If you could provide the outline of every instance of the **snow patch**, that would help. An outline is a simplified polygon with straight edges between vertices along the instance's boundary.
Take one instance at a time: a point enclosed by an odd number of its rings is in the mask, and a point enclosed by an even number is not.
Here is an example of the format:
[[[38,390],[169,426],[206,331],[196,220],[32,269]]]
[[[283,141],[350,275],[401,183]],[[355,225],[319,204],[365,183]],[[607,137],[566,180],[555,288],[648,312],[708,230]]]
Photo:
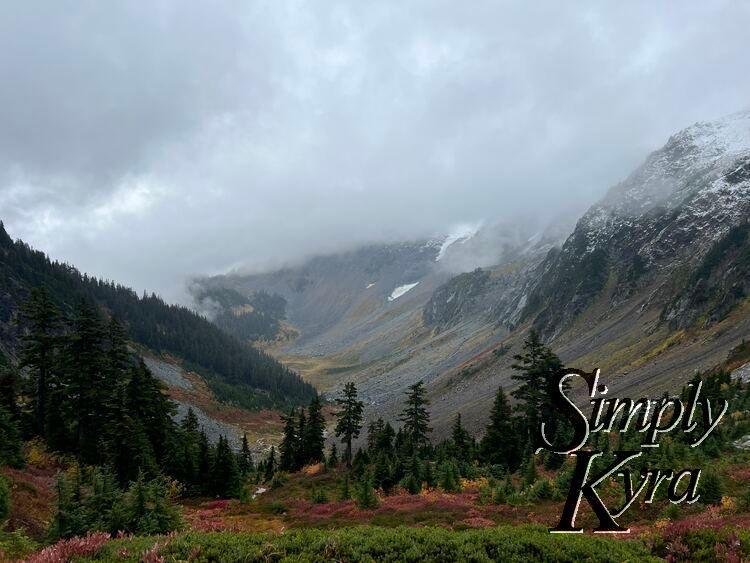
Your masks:
[[[388,301],[393,301],[397,299],[418,285],[421,282],[414,282],[416,283],[403,285],[398,287],[394,289],[390,296],[388,297]]]
[[[445,255],[449,247],[456,243],[462,244],[474,237],[481,228],[481,224],[462,224],[455,227],[451,233],[447,236],[442,243],[435,261],[440,261]]]
[[[375,284],[375,282],[374,282],[367,284],[365,288],[366,289],[368,289],[374,286]]]

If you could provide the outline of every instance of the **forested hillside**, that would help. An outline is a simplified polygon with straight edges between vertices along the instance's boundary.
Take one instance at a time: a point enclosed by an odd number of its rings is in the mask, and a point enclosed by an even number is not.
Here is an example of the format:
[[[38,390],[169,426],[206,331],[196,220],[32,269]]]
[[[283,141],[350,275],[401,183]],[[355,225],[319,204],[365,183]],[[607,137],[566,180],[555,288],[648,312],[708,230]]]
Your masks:
[[[52,300],[63,312],[69,312],[82,298],[94,302],[125,324],[130,339],[157,352],[168,352],[180,357],[207,380],[218,397],[251,408],[309,401],[315,390],[297,375],[266,354],[228,335],[204,318],[185,307],[167,304],[155,294],[139,296],[131,289],[121,285],[87,276],[69,265],[50,260],[43,252],[37,251],[21,241],[13,242],[0,222],[0,343],[8,350],[15,350],[18,336],[16,322],[20,303],[27,299],[33,287],[44,287]]]

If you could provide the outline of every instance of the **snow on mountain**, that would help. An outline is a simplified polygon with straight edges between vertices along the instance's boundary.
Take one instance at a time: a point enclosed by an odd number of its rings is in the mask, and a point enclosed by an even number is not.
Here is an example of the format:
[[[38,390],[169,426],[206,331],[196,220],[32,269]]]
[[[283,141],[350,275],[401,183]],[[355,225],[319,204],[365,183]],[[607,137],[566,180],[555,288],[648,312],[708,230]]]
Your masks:
[[[398,287],[394,289],[390,296],[388,297],[388,301],[393,301],[399,298],[418,285],[419,285],[419,282],[415,282],[415,283],[403,285]]]
[[[547,311],[538,323],[551,335],[568,323],[602,290],[609,280],[618,283],[614,290],[615,299],[625,299],[651,276],[670,279],[669,272],[692,267],[733,227],[750,216],[750,111],[745,110],[710,123],[697,123],[670,137],[664,146],[650,155],[643,164],[625,180],[611,189],[602,201],[591,207],[581,219],[559,254],[550,257],[545,267],[545,274],[532,301],[536,309],[543,302]]]
[[[462,244],[473,238],[481,228],[481,224],[462,224],[455,227],[451,233],[446,236],[441,245],[437,256],[434,260],[437,262],[444,258],[449,248],[456,243]]]

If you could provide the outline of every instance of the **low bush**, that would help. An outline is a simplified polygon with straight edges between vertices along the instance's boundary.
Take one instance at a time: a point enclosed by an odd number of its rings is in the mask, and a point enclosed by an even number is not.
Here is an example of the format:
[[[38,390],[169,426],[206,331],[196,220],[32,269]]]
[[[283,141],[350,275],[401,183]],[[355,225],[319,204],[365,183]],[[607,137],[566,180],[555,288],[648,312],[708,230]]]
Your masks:
[[[589,536],[562,536],[549,534],[546,528],[535,526],[521,526],[479,530],[453,531],[440,528],[353,528],[330,531],[312,529],[294,530],[280,536],[228,533],[190,533],[178,536],[165,542],[163,538],[139,538],[110,541],[96,556],[82,559],[90,561],[141,561],[142,554],[158,542],[163,542],[157,554],[165,560],[188,560],[197,562],[220,561],[227,563],[245,561],[408,561],[419,562],[428,561],[525,562],[535,560],[564,562],[585,561],[656,561],[643,544],[635,541]]]

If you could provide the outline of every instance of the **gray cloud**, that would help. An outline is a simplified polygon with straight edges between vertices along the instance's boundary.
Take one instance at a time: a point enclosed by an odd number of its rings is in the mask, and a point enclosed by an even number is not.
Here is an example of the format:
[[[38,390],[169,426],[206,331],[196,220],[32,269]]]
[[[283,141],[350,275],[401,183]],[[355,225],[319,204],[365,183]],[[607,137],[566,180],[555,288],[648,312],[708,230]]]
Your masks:
[[[735,1],[668,4],[607,2],[560,3],[431,2],[273,2],[82,2],[74,6],[51,2],[7,2],[0,7],[0,213],[12,234],[90,272],[179,299],[187,276],[238,267],[261,269],[365,242],[435,234],[458,222],[494,221],[535,213],[553,215],[588,204],[625,175],[675,130],[749,105],[750,75],[745,71],[750,7]]]

